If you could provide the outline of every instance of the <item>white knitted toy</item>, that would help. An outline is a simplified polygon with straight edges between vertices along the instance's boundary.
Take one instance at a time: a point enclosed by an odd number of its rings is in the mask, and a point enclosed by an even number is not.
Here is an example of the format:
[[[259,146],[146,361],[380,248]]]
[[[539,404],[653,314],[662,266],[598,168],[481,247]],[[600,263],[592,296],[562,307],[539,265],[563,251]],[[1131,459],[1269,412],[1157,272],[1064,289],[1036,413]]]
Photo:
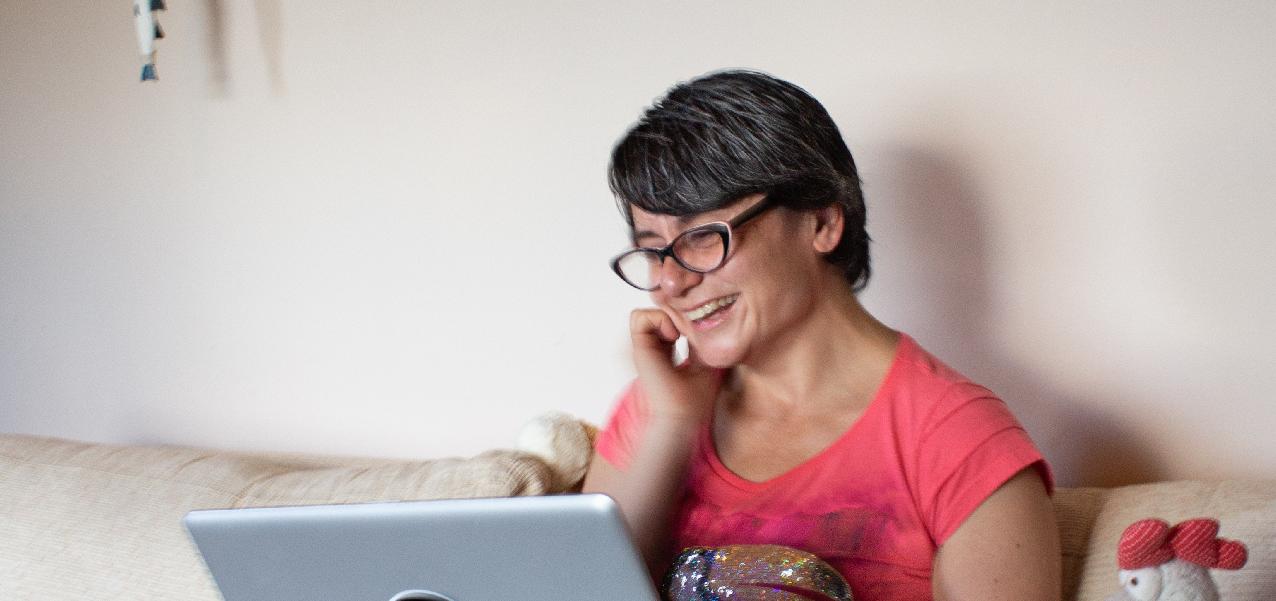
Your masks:
[[[1219,592],[1209,572],[1211,568],[1235,570],[1241,568],[1247,562],[1247,551],[1244,545],[1235,541],[1217,538],[1219,524],[1215,519],[1202,518],[1185,521],[1172,527],[1161,519],[1148,519],[1135,522],[1124,531],[1118,546],[1119,577],[1123,590],[1110,597],[1107,601],[1219,601]]]

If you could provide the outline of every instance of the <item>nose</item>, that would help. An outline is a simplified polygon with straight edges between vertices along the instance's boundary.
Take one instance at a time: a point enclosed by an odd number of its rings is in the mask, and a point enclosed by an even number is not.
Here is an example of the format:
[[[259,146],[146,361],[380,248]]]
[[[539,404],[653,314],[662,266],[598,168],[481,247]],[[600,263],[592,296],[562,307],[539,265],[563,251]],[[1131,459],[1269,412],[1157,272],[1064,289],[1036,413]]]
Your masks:
[[[679,297],[688,289],[696,285],[703,278],[703,274],[691,271],[683,267],[671,257],[665,257],[661,264],[657,279],[658,288],[653,292],[669,297]]]

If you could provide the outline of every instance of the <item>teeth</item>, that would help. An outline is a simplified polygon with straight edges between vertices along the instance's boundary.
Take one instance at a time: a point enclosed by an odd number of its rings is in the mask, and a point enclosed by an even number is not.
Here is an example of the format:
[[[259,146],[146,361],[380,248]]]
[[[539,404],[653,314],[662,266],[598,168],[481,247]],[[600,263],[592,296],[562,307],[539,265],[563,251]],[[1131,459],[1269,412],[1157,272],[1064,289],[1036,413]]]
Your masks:
[[[732,295],[728,297],[724,297],[712,300],[686,313],[687,318],[694,321],[699,320],[719,309],[734,303],[739,295]]]

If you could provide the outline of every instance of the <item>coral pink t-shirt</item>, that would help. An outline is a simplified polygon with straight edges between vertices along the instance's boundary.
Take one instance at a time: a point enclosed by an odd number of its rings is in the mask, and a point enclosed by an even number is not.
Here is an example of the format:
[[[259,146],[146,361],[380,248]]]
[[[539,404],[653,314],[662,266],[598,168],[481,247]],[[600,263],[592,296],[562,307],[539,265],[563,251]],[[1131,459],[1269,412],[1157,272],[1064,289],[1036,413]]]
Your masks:
[[[813,553],[835,567],[849,582],[856,601],[910,601],[932,599],[931,572],[935,551],[988,496],[1023,468],[1036,465],[1049,491],[1053,489],[1052,475],[1041,454],[1002,401],[951,369],[919,347],[909,336],[901,334],[895,359],[874,399],[850,429],[819,454],[778,477],[758,483],[732,473],[718,458],[708,424],[701,433],[691,459],[672,534],[676,552],[687,547],[744,544],[781,544]],[[625,391],[596,444],[597,453],[618,469],[625,470],[645,423],[641,393],[635,382]]]

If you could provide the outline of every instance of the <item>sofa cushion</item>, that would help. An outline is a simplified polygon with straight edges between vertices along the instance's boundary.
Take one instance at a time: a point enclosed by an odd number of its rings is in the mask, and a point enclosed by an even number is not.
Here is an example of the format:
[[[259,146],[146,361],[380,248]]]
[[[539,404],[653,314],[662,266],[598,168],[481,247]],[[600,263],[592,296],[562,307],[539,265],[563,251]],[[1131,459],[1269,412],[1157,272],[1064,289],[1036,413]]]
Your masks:
[[[1242,541],[1250,552],[1247,566],[1237,571],[1213,570],[1212,574],[1223,600],[1276,599],[1276,531],[1276,481],[1225,481],[1221,482],[1165,482],[1108,489],[1102,496],[1102,506],[1094,520],[1077,588],[1077,601],[1102,601],[1119,589],[1116,557],[1118,541],[1126,527],[1143,518],[1160,518],[1172,523],[1199,517],[1211,517],[1220,521],[1219,537]]]
[[[1060,535],[1061,551],[1063,600],[1074,600],[1088,551],[1094,523],[1107,495],[1107,489],[1095,488],[1057,488],[1052,498]]]
[[[493,451],[471,458],[411,462],[252,455],[185,448],[100,445],[20,435],[0,435],[0,599],[77,598],[107,600],[171,599],[219,601],[219,597],[180,520],[191,509],[541,494],[550,492],[551,475],[543,461],[531,455],[512,451]]]

